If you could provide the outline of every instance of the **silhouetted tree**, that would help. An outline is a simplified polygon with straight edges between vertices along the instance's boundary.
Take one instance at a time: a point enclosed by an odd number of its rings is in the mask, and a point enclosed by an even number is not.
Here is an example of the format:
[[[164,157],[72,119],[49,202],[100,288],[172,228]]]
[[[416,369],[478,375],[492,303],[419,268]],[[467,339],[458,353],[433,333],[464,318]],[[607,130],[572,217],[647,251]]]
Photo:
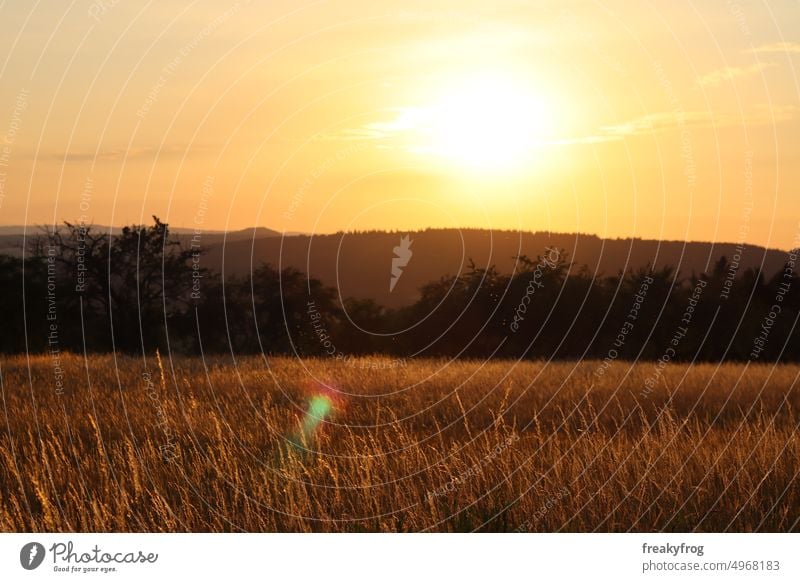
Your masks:
[[[636,358],[656,360],[668,353],[671,360],[800,360],[800,342],[796,327],[800,310],[800,280],[792,263],[768,279],[757,269],[737,269],[723,256],[705,274],[683,277],[671,266],[645,267],[605,277],[571,263],[563,250],[547,249],[538,257],[516,256],[516,271],[505,275],[491,265],[478,266],[471,261],[465,272],[423,285],[416,303],[390,310],[369,299],[343,298],[333,289],[295,269],[262,264],[246,276],[223,276],[204,267],[200,250],[185,247],[156,216],[151,226],[129,226],[114,234],[71,223],[32,240],[24,259],[0,255],[0,313],[5,331],[0,342],[2,352],[65,350],[149,352],[157,348],[185,353],[261,353],[340,358],[359,354],[531,358]],[[770,331],[756,359],[752,346],[766,324]]]

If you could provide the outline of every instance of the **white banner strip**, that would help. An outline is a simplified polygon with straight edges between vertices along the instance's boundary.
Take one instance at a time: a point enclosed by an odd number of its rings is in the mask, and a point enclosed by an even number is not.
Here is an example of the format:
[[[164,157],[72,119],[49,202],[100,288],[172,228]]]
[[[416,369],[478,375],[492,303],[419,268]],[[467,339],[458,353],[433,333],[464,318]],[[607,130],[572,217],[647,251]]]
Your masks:
[[[732,580],[777,581],[800,581],[799,537],[785,534],[0,534],[0,580],[136,580],[284,580],[332,582],[435,580],[479,581],[496,580],[681,580],[726,582]]]

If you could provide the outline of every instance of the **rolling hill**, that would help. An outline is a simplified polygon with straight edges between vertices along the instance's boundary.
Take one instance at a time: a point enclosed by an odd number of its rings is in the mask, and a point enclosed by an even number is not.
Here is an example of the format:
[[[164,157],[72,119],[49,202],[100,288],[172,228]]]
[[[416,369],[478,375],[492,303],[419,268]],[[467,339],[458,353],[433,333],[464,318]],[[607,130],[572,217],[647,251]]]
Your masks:
[[[472,261],[476,268],[496,267],[503,274],[520,267],[513,258],[524,255],[534,259],[549,247],[564,249],[576,268],[587,267],[592,274],[607,275],[651,265],[655,267],[672,266],[685,275],[707,271],[722,255],[731,260],[738,255],[741,269],[760,266],[768,277],[784,265],[787,257],[785,251],[732,243],[661,241],[635,238],[605,239],[589,234],[501,231],[478,229],[431,229],[413,232],[370,231],[314,235],[292,233],[285,236],[269,228],[257,227],[228,232],[204,230],[197,238],[205,252],[201,260],[202,266],[230,275],[243,275],[262,263],[298,269],[339,290],[342,297],[370,299],[388,307],[397,307],[413,303],[419,295],[420,286],[440,278],[466,273]],[[411,255],[391,291],[390,286],[394,248],[405,234],[409,236]],[[19,256],[23,238],[23,227],[3,227],[0,231],[0,253]],[[171,231],[187,246],[191,243],[194,232],[190,229],[175,228]],[[27,237],[42,233],[41,227],[28,227]],[[108,231],[108,227],[96,226],[97,231]]]
[[[501,272],[511,272],[515,267],[514,256],[525,255],[534,259],[548,247],[564,249],[577,269],[584,265],[593,273],[607,275],[651,265],[655,267],[673,266],[684,275],[708,271],[722,255],[730,259],[740,255],[740,269],[761,266],[767,276],[775,272],[786,262],[786,252],[751,245],[723,244],[635,239],[603,239],[594,235],[538,232],[521,232],[480,230],[432,229],[411,233],[381,232],[341,233],[314,236],[300,235],[285,237],[247,237],[208,246],[202,265],[229,274],[243,274],[262,262],[282,267],[294,267],[340,290],[342,297],[369,298],[384,306],[395,307],[410,304],[417,298],[420,286],[445,276],[462,274],[470,268],[471,260],[478,269],[494,265]],[[391,292],[389,287],[394,249],[406,233],[410,236],[412,254]]]

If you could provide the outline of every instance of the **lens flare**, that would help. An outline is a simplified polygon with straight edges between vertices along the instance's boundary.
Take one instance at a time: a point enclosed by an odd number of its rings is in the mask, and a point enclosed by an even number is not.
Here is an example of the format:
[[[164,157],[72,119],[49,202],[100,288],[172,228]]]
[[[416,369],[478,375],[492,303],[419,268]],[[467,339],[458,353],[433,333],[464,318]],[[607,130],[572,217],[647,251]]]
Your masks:
[[[313,389],[314,394],[308,399],[308,403],[306,411],[301,420],[298,431],[288,439],[289,443],[295,448],[306,450],[306,444],[313,439],[326,419],[331,415],[335,408],[335,404],[337,400],[336,392],[327,386],[321,385],[316,385]]]
[[[309,438],[313,435],[317,428],[325,419],[329,414],[332,408],[332,401],[330,397],[324,394],[320,394],[312,397],[309,402],[308,408],[302,426],[302,434],[305,438]]]

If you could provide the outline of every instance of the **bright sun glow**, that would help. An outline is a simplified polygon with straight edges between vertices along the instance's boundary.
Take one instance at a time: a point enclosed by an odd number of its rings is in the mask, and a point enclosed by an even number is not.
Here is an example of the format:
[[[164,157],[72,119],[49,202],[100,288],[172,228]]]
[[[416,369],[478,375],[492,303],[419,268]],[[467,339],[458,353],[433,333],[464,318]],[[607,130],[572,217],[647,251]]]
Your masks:
[[[480,171],[508,171],[525,165],[531,161],[535,152],[549,131],[550,119],[549,112],[541,97],[527,86],[508,77],[484,73],[452,84],[429,106],[415,111],[412,115],[415,119],[410,123],[424,139],[424,144],[413,149],[419,152],[441,156],[469,169]]]

